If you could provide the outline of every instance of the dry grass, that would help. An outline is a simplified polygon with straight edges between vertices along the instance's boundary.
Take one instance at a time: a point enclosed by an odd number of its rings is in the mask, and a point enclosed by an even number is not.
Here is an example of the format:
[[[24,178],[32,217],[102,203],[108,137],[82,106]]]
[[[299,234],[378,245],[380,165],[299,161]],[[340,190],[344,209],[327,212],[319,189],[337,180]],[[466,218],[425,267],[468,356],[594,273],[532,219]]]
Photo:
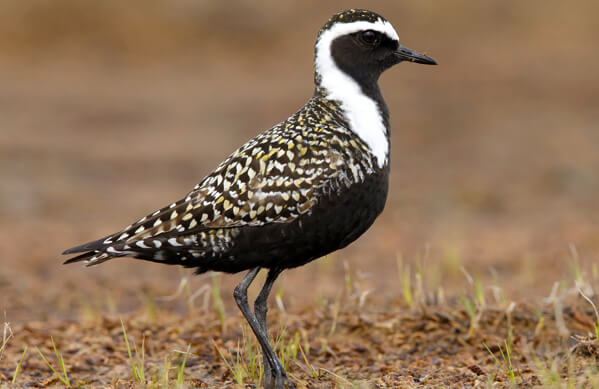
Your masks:
[[[361,285],[352,282],[343,294],[318,306],[310,305],[284,313],[275,308],[271,310],[271,331],[276,350],[297,387],[390,387],[457,386],[506,387],[519,386],[586,387],[596,385],[599,379],[596,363],[599,347],[595,332],[595,309],[577,291],[583,287],[593,300],[599,279],[593,277],[580,280],[562,280],[559,294],[536,304],[510,302],[506,304],[489,285],[481,285],[486,304],[467,308],[455,297],[441,304],[431,301],[410,306],[399,295],[383,304],[363,303]],[[87,320],[30,322],[13,327],[13,339],[7,343],[0,375],[6,384],[12,380],[16,365],[21,366],[15,384],[22,386],[33,384],[43,387],[55,385],[62,381],[64,385],[104,387],[243,387],[260,384],[262,373],[259,347],[240,314],[226,316],[227,330],[223,331],[219,310],[212,304],[183,314],[161,309],[157,318],[146,306],[121,320],[105,312],[95,312],[95,319]],[[38,347],[39,353],[22,354],[23,347]],[[464,298],[480,301],[481,294],[468,293]],[[472,316],[476,316],[476,326],[472,326]],[[557,298],[561,309],[555,310]]]

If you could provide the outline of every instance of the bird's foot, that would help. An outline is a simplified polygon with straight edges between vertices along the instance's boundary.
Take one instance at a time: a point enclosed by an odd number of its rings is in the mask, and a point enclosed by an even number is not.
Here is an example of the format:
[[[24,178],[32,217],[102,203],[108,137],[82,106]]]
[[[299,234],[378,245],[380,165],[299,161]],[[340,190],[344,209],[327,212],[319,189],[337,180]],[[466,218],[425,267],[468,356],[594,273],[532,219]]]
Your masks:
[[[295,389],[295,387],[291,381],[286,375],[280,375],[278,376],[270,376],[270,378],[265,377],[264,383],[265,385],[265,389]]]
[[[265,364],[263,378],[264,386],[266,389],[274,387],[274,381],[271,368],[268,364]]]

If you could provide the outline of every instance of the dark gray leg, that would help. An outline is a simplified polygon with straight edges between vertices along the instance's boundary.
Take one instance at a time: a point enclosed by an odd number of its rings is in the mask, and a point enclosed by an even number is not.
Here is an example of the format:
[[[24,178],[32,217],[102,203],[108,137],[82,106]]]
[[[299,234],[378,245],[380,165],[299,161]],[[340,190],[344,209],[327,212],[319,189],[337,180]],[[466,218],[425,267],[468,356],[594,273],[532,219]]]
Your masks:
[[[262,349],[263,353],[271,368],[272,373],[274,376],[274,389],[283,389],[284,381],[286,377],[284,369],[277,358],[269,343],[268,337],[263,333],[262,328],[255,315],[248,303],[247,290],[249,286],[255,278],[261,267],[256,267],[251,269],[234,290],[233,294],[236,302],[239,308],[243,314],[255,335]],[[272,380],[269,382],[265,382],[265,389],[273,389]]]
[[[267,304],[268,297],[274,283],[281,271],[280,269],[270,269],[266,280],[260,292],[254,302],[254,311],[259,324],[260,324],[262,332],[268,340],[268,330],[266,318],[268,309]],[[265,350],[263,350],[264,378],[265,386],[272,381],[272,370],[267,358]]]

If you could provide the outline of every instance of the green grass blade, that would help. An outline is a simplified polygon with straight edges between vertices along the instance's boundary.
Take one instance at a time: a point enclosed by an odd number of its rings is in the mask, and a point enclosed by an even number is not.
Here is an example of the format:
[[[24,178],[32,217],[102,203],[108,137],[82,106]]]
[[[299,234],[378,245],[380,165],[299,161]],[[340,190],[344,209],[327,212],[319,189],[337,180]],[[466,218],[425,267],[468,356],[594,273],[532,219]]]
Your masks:
[[[511,359],[511,351],[509,346],[507,342],[505,340],[504,343],[506,348],[507,362],[509,371],[509,375],[510,379],[513,384],[516,384],[516,380]]]
[[[168,388],[169,384],[169,380],[170,362],[165,354],[164,361],[164,388]]]
[[[138,369],[138,374],[141,380],[141,382],[145,382],[145,336],[143,336],[142,339],[141,360],[140,359],[137,371]],[[138,355],[136,349],[136,356]]]
[[[66,386],[70,388],[71,387],[70,382],[69,382],[63,377],[60,374],[52,365],[46,358],[39,348],[36,347],[37,352],[45,363],[51,370],[58,379]]]
[[[509,376],[507,369],[504,365],[495,355],[490,349],[484,341],[483,344],[483,345],[495,361],[496,363],[502,370],[506,375],[507,376]],[[503,351],[502,353],[501,348],[500,346],[500,351],[503,356]]]
[[[140,382],[140,380],[137,374],[137,373],[131,350],[126,331],[123,320],[121,319],[120,318],[124,338],[127,351],[129,359],[129,361],[133,376],[136,381]]]
[[[184,371],[189,353],[190,349],[190,345],[188,345],[184,358],[178,370],[177,379],[177,384],[180,388],[182,386],[184,381],[183,380]],[[217,349],[221,355],[220,350]]]
[[[59,364],[62,370],[63,374],[64,377],[68,387],[71,387],[70,380],[69,380],[66,368],[64,361],[62,357],[59,353],[54,342],[53,337],[51,337],[52,346]]]
[[[224,355],[220,349],[216,344],[216,342],[212,339],[213,344],[220,356],[223,361],[233,376],[238,385],[243,385],[243,375],[237,367],[238,366],[232,366],[231,364]]]
[[[26,347],[25,345],[24,350],[18,363],[15,369],[11,383],[14,384],[15,384],[23,361],[26,355],[28,350],[27,345]]]

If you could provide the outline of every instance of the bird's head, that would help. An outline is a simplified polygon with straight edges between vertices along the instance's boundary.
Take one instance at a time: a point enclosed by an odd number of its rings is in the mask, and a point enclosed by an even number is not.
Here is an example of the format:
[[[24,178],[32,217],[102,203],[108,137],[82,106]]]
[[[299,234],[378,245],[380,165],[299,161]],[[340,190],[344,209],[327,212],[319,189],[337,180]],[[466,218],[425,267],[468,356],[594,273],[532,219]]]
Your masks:
[[[324,82],[326,88],[337,76],[339,71],[352,78],[361,85],[372,83],[376,83],[382,72],[396,64],[405,61],[423,64],[437,65],[433,59],[400,45],[398,34],[390,23],[377,13],[368,10],[358,9],[351,9],[333,15],[325,25],[319,31],[315,47],[315,76],[317,84]]]

